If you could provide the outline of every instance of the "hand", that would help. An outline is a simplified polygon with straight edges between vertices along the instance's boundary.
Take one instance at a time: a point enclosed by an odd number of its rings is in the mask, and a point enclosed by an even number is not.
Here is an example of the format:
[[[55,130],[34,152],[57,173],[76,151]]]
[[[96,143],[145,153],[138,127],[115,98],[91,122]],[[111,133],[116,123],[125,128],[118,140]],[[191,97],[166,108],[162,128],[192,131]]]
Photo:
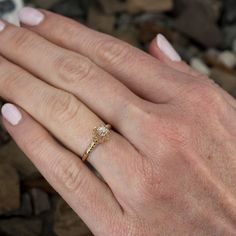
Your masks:
[[[0,52],[3,56],[0,60],[0,96],[20,107],[18,112],[16,107],[8,104],[3,107],[4,123],[7,129],[18,144],[47,179],[85,222],[96,236],[110,235],[115,236],[199,235],[236,235],[236,122],[236,103],[234,99],[211,81],[188,67],[170,47],[161,35],[158,39],[159,49],[156,43],[152,42],[151,51],[153,57],[118,40],[87,28],[73,21],[46,11],[38,11],[27,8],[21,12],[22,28],[1,22],[0,43]],[[80,159],[90,142],[92,129],[104,122],[111,124],[113,128],[110,141],[100,145],[91,153],[88,160],[103,178],[98,178]]]

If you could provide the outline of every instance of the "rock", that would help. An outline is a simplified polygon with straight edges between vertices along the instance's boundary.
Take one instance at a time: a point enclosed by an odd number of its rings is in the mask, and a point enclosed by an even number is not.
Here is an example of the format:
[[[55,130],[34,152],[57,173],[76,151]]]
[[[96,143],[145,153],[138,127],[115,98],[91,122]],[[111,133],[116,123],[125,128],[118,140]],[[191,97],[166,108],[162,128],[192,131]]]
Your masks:
[[[5,14],[11,12],[15,9],[15,5],[14,1],[10,0],[1,0],[0,3],[0,17],[1,17]]]
[[[30,191],[32,198],[32,199],[34,210],[35,215],[38,215],[46,211],[49,211],[51,207],[50,204],[48,196],[46,193],[39,189],[37,189],[35,188]]]
[[[37,170],[34,166],[24,154],[17,146],[12,140],[11,142],[4,146],[0,149],[0,164],[3,163],[7,163],[13,166],[20,174],[22,178],[28,177],[34,175],[38,176],[38,172]]]
[[[223,31],[223,48],[226,49],[231,49],[235,40],[236,40],[236,23],[233,25],[228,25],[224,27],[222,31]]]
[[[139,47],[140,46],[138,40],[138,34],[135,28],[133,27],[128,28],[130,29],[124,29],[118,30],[115,32],[114,32],[113,36],[115,36],[115,37],[120,39],[121,40],[126,42],[136,47]]]
[[[0,148],[4,145],[5,145],[10,141],[10,137],[9,135],[3,127],[0,119]]]
[[[13,6],[11,6],[10,7],[11,3],[9,3],[9,10],[11,7],[11,11],[7,12],[2,15],[3,19],[13,24],[19,25],[18,11],[23,7],[23,1],[21,0],[16,0],[12,1],[8,1],[8,2],[13,2],[14,6],[14,9]],[[5,1],[6,0],[0,0],[0,4]]]
[[[30,220],[18,218],[11,218],[13,219],[1,220],[0,223],[0,231],[8,236],[39,236],[41,232],[42,226],[42,224],[40,220],[28,219]]]
[[[61,0],[34,0],[34,4],[41,8],[49,9],[50,8],[58,2]]]
[[[204,10],[203,5],[199,3],[196,2],[189,5],[175,21],[174,23],[174,27],[181,32],[185,34],[199,43],[206,47],[216,47],[222,44],[222,35],[220,30],[208,14],[206,10]]]
[[[196,70],[208,76],[210,75],[211,71],[210,69],[201,59],[197,58],[192,58],[190,62],[190,65]]]
[[[211,19],[215,22],[218,21],[221,15],[222,5],[222,1],[220,0],[190,0],[192,1],[186,0],[175,0],[175,9],[174,9],[177,14],[181,14],[184,11],[192,4],[200,4],[209,17]]]
[[[236,54],[236,37],[233,42],[233,44],[232,48],[234,53]]]
[[[6,213],[10,211],[18,209],[20,206],[20,194],[19,177],[15,169],[11,166],[7,164],[0,164],[0,187],[1,185],[0,192],[0,214]]]
[[[93,235],[89,230],[85,224],[79,218],[69,206],[61,199],[59,199],[57,203],[55,215],[54,232],[55,232],[57,236],[93,236]]]
[[[220,52],[220,51],[213,49],[209,49],[203,56],[203,57],[206,63],[211,66],[214,67],[220,68],[224,70],[232,70],[236,65],[236,55],[233,53],[229,51]]]
[[[194,46],[181,46],[179,44],[175,46],[175,47],[183,60],[190,63],[192,59],[192,58],[201,57],[201,54],[198,48]]]
[[[32,208],[31,199],[28,193],[24,193],[23,195],[22,193],[21,200],[21,204],[20,208],[14,211],[12,211],[6,214],[6,216],[19,216],[28,217],[32,215]]]
[[[236,87],[236,72],[230,71],[225,70],[220,68],[213,68],[211,72],[211,78],[215,80],[221,87],[227,91],[232,94],[235,93]]]
[[[101,12],[101,9],[95,6],[91,6],[88,13],[88,17],[87,22],[88,26],[96,30],[111,34],[113,32],[116,20],[114,15],[108,15]]]
[[[207,64],[213,67],[223,67],[223,65],[219,62],[218,57],[219,59],[220,52],[218,50],[214,49],[210,49],[206,51],[203,55],[204,60],[206,63]]]
[[[226,24],[230,24],[234,23],[235,25],[236,17],[236,1],[234,0],[225,0],[223,1],[224,3],[224,7],[223,22]]]
[[[127,0],[126,3],[126,10],[131,13],[136,13],[145,11],[154,12],[159,12],[168,11],[172,9],[173,7],[173,0],[144,0],[146,1],[140,0]]]
[[[56,192],[48,182],[42,177],[36,177],[38,178],[33,178],[27,179],[23,181],[22,182],[22,186],[27,190],[34,189],[32,188],[37,188],[43,190],[43,191],[48,193],[51,194],[55,194]]]
[[[153,0],[145,0],[147,1],[139,0],[128,0],[124,1],[114,0],[99,0],[100,3],[105,13],[110,14],[116,13],[119,12],[123,12],[123,11],[131,13],[131,14],[136,13],[149,11],[154,12],[159,12],[171,10],[173,6],[173,0],[157,0],[159,1]]]
[[[85,14],[85,13],[81,8],[80,1],[74,0],[67,0],[65,1],[58,1],[58,3],[54,4],[51,8],[51,10],[59,14],[69,17],[77,19],[83,18]]]
[[[236,55],[233,53],[229,51],[223,51],[225,52],[221,52],[218,58],[219,62],[225,65],[227,68],[232,69],[236,66]]]
[[[119,1],[115,0],[98,0],[98,1],[100,4],[103,10],[106,14],[113,14],[119,12],[121,12],[125,10],[125,6],[124,2]]]

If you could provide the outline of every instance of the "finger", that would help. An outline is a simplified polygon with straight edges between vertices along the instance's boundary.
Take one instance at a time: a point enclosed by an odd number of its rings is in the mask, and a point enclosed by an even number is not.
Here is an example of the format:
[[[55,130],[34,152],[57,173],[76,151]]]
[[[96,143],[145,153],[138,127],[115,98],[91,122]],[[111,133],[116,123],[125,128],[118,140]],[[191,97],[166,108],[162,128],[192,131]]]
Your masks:
[[[184,62],[182,61],[180,57],[172,46],[168,41],[163,35],[159,34],[151,43],[149,49],[150,54],[152,55],[159,60],[169,66],[177,70],[192,76],[195,78],[208,80],[207,76],[197,71]],[[236,107],[236,102],[234,98],[232,96],[222,89],[218,87],[219,92],[222,93],[226,100],[234,107]]]
[[[20,106],[30,114],[40,123],[46,128],[62,143],[69,149],[81,157],[90,143],[92,138],[92,131],[94,127],[102,125],[103,121],[83,104],[72,95],[64,91],[55,88],[34,77],[27,72],[3,59],[0,58],[0,95],[7,100],[12,102]],[[127,192],[124,193],[123,189],[128,189],[132,181],[131,175],[132,171],[132,166],[136,165],[140,157],[135,149],[129,142],[116,132],[112,132],[110,141],[100,145],[92,152],[88,160],[102,176],[113,191],[116,196],[123,197]],[[134,135],[138,132],[134,130]]]
[[[153,59],[151,56],[119,40],[112,37],[92,30],[72,20],[66,18],[43,10],[39,12],[31,8],[24,8],[20,14],[20,18],[23,23],[25,23],[24,27],[36,32],[54,43],[79,53],[89,58],[98,65],[113,75],[133,91],[137,94],[145,99],[161,103],[167,100],[179,91],[180,85],[173,78],[177,76],[178,73],[174,70]],[[39,14],[43,17],[40,21],[34,22],[35,16]],[[181,81],[184,81],[184,76],[179,76]],[[145,70],[145,76],[143,73]]]
[[[5,118],[4,121],[4,125],[19,146],[40,171],[49,182],[61,195],[85,222],[93,232],[96,235],[103,235],[108,234],[104,230],[111,229],[110,225],[115,220],[119,221],[122,214],[121,208],[108,187],[101,181],[72,153],[67,150],[57,143],[47,131],[38,123],[22,110],[19,110],[14,106],[10,104],[5,104],[2,109]],[[108,235],[112,235],[111,231]]]
[[[125,86],[109,74],[100,68],[88,59],[81,55],[59,47],[51,43],[43,38],[28,30],[19,28],[13,25],[7,24],[6,28],[0,33],[0,52],[4,57],[21,66],[46,82],[56,87],[69,92],[75,95],[94,112],[109,123],[125,136],[129,139],[130,129],[132,126],[128,120],[122,118],[127,115],[134,121],[136,116],[132,117],[132,113],[128,113],[132,107],[144,102]]]
[[[181,59],[179,55],[173,47],[169,42],[163,35],[159,34],[151,43],[149,49],[150,54],[152,55],[159,60],[170,67],[181,72],[188,74],[195,77],[203,77],[203,74],[195,70],[188,65],[183,61]]]

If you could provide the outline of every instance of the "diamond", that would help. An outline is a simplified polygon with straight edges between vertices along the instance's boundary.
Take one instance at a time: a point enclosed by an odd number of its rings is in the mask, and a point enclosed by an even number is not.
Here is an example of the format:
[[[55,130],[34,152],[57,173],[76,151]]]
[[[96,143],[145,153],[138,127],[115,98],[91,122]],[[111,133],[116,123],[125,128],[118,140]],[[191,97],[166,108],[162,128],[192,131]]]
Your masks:
[[[97,130],[97,134],[102,137],[104,137],[111,131],[105,126],[100,126],[102,127],[98,127]]]

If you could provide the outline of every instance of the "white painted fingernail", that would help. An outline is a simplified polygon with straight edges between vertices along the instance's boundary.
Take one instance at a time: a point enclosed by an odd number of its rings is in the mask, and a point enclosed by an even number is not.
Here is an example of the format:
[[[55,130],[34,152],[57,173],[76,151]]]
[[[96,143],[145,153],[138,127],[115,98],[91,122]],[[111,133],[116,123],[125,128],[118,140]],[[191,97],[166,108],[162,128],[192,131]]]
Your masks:
[[[157,44],[161,51],[169,58],[173,61],[179,62],[180,60],[181,62],[181,58],[180,56],[170,43],[162,34],[158,34],[157,37]]]
[[[38,10],[34,8],[30,7],[25,7],[21,9],[19,13],[19,18],[22,23],[31,26],[35,26],[40,24],[44,19],[44,14],[42,13]]]
[[[6,104],[2,107],[1,112],[3,116],[8,122],[14,126],[18,125],[21,120],[22,120],[22,116],[20,112],[17,107],[12,104],[8,104],[10,103]]]
[[[0,19],[0,32],[4,30],[6,26],[6,24],[2,21]]]

